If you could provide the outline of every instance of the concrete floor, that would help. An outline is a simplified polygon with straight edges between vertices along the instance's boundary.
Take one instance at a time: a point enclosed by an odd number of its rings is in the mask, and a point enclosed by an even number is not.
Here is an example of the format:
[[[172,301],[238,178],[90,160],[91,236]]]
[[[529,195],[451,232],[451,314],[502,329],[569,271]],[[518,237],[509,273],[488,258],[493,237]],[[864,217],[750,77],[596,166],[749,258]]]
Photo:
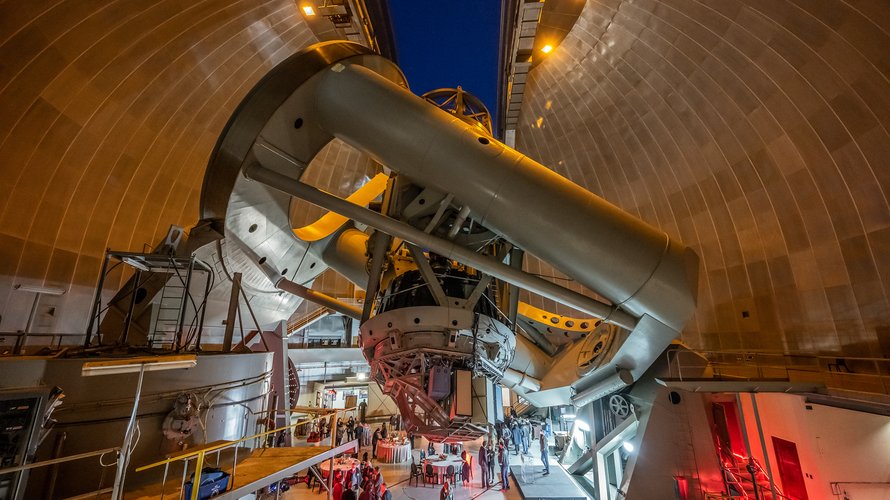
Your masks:
[[[410,473],[410,461],[400,464],[390,464],[378,463],[373,461],[374,465],[379,466],[385,481],[392,494],[393,500],[409,499],[413,500],[428,499],[438,499],[441,486],[439,485],[415,486],[413,480],[411,487],[407,484]],[[522,498],[516,486],[515,481],[511,476],[509,490],[502,491],[502,484],[498,483],[488,488],[483,488],[481,481],[481,471],[475,459],[473,465],[473,477],[468,487],[461,486],[460,482],[453,490],[455,500],[518,499]],[[281,495],[281,499],[321,499],[326,498],[325,493],[309,492],[304,485],[299,485]],[[530,452],[525,458],[525,463],[539,468],[542,464],[539,453]],[[465,449],[476,457],[482,440],[465,445]],[[511,465],[521,464],[523,458],[510,452]],[[550,458],[551,468],[559,467],[551,453]],[[416,445],[426,447],[426,440],[418,440]]]

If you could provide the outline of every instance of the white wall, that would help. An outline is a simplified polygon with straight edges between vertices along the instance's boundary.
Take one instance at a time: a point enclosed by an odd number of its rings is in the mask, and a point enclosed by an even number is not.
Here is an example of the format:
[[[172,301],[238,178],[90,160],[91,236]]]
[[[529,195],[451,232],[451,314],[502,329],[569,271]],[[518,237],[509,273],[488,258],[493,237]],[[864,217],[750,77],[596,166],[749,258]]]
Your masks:
[[[772,436],[794,442],[797,447],[809,499],[838,498],[831,491],[831,482],[890,482],[890,418],[882,416],[813,404],[809,410],[803,397],[791,395],[762,393],[756,396],[766,446],[775,479],[781,488],[777,464],[772,444]],[[764,456],[755,420],[750,395],[740,396],[753,456],[765,465]],[[850,500],[890,499],[890,485],[842,485]]]
[[[707,417],[709,406],[701,394],[682,392],[680,404],[671,404],[668,395],[670,390],[650,380],[641,382],[632,390],[630,398],[640,413],[640,424],[636,437],[631,440],[636,450],[630,455],[625,471],[625,485],[627,498],[674,498],[675,475],[688,478],[689,499],[704,499],[704,492],[719,492],[724,488]]]
[[[398,408],[394,400],[388,396],[382,393],[377,383],[372,381],[367,381],[368,393],[368,404],[366,416],[368,417],[387,416],[399,413]],[[324,390],[329,387],[334,388],[344,385],[352,385],[356,383],[352,378],[345,382],[339,382],[324,384],[320,383],[310,384],[310,390],[300,396],[300,403],[308,405],[315,406],[316,391],[320,391],[324,396]],[[343,407],[341,403],[340,405],[335,404],[335,407]],[[338,399],[340,394],[338,390]]]

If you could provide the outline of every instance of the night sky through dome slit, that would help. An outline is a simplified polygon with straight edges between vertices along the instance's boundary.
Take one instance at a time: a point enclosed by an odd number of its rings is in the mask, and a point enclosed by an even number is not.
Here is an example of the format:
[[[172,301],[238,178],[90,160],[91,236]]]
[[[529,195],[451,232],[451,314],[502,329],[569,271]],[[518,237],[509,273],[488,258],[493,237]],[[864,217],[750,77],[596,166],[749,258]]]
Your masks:
[[[389,0],[392,21],[399,65],[407,78],[412,92],[419,95],[438,88],[454,88],[460,86],[483,101],[494,119],[496,114],[497,78],[497,63],[499,36],[500,2],[496,0],[458,0],[446,2],[407,0]]]

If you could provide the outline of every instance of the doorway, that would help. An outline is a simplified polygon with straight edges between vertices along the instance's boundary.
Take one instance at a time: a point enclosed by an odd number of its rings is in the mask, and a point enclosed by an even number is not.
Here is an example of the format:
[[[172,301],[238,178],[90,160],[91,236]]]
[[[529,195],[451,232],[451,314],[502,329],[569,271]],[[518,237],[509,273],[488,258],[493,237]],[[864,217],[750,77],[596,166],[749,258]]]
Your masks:
[[[807,494],[799,457],[795,443],[773,436],[772,441],[781,480],[784,490],[785,495],[795,500],[808,500]]]

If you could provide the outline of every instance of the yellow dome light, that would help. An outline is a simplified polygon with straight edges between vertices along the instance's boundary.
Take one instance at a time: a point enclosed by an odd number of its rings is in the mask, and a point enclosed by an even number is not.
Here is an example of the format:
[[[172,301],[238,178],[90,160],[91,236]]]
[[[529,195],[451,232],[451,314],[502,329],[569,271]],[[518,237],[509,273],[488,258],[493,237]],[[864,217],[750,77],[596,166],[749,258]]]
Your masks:
[[[541,51],[546,54],[548,54],[553,50],[553,46],[549,44],[548,44],[541,48]]]
[[[303,5],[302,8],[303,13],[308,17],[314,16],[315,12],[313,7],[309,5]]]

